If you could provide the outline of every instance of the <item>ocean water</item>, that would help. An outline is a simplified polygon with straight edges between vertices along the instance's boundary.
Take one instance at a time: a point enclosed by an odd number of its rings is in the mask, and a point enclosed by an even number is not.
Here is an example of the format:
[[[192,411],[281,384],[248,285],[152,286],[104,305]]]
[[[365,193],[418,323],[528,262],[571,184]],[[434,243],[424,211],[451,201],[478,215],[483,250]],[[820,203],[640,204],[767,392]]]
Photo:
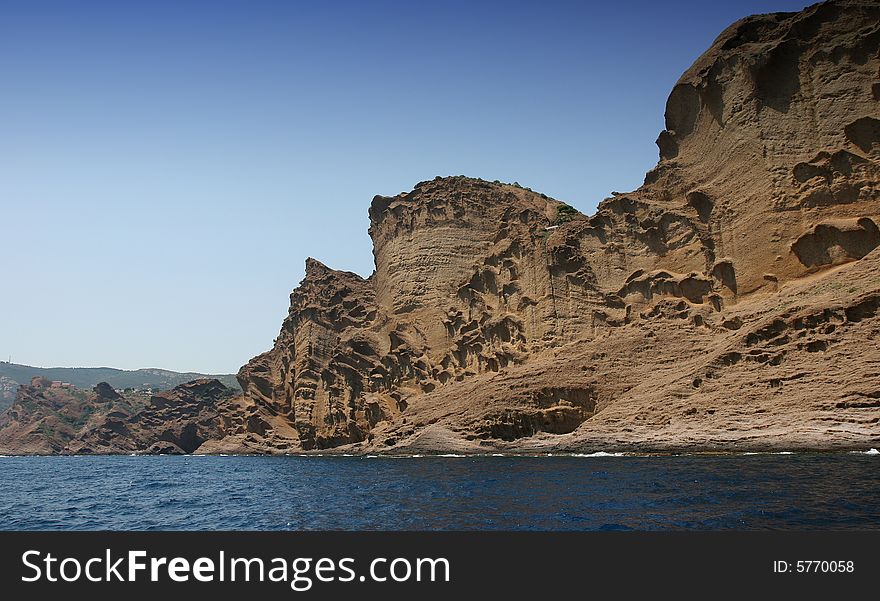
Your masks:
[[[880,529],[880,458],[874,454],[776,454],[705,456],[464,457],[367,458],[363,457],[0,457],[0,528],[20,530],[91,529],[150,530],[158,529],[193,530],[236,529],[258,530],[313,529],[356,530],[522,530],[841,529]]]

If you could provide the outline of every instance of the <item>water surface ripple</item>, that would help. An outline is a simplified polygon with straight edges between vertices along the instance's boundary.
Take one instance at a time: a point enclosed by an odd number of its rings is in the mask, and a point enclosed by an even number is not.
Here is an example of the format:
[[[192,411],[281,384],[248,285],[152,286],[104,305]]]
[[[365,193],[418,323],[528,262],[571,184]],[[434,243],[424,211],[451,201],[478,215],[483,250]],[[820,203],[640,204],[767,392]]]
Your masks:
[[[858,454],[798,454],[647,457],[460,457],[380,458],[344,457],[0,457],[0,529],[31,530],[77,529],[148,530],[282,529],[337,530],[632,530],[707,529],[879,529],[880,521],[880,457]]]

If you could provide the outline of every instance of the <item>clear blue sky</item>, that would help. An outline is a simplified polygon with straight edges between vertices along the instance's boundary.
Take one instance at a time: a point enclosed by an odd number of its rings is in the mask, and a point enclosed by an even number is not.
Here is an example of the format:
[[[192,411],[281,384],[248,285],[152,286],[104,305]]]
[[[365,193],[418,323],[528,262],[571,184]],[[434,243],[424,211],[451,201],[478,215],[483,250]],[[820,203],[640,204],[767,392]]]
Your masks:
[[[307,256],[367,276],[373,268],[366,207],[374,194],[395,194],[433,176],[459,174],[518,182],[590,212],[609,192],[635,189],[658,158],[654,141],[662,126],[665,99],[676,79],[730,22],[751,13],[802,9],[807,2],[794,0],[555,2],[293,2],[239,1],[51,2],[6,0],[0,6],[0,353],[16,362],[47,366],[162,367],[181,371],[230,372],[272,345]]]

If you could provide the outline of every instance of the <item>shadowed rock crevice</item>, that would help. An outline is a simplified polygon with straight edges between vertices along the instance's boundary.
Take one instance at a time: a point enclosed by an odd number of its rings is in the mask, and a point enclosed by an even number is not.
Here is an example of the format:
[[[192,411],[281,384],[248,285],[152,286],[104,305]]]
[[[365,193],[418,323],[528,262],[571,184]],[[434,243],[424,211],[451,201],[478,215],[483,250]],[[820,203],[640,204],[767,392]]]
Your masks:
[[[832,221],[817,224],[813,229],[799,237],[792,246],[792,250],[800,262],[807,267],[825,266],[863,258],[880,244],[880,230],[873,220],[866,218]]]
[[[863,117],[851,123],[846,126],[845,131],[847,139],[860,148],[863,152],[870,153],[880,152],[880,120],[872,117]]]

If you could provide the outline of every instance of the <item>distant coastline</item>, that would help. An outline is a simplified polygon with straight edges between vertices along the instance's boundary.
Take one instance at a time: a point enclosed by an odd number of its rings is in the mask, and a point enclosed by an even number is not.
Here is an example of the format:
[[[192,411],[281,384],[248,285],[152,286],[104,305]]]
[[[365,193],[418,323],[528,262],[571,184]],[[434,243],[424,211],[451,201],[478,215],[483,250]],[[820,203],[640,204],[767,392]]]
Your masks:
[[[200,378],[215,378],[230,388],[239,388],[234,374],[204,374],[193,372],[178,372],[156,368],[145,368],[134,370],[127,370],[108,367],[38,367],[4,361],[0,361],[0,411],[12,404],[19,385],[30,384],[33,377],[41,377],[54,381],[68,383],[78,388],[90,388],[101,382],[106,382],[116,389],[130,388],[135,390],[152,391],[168,390],[180,384]]]

